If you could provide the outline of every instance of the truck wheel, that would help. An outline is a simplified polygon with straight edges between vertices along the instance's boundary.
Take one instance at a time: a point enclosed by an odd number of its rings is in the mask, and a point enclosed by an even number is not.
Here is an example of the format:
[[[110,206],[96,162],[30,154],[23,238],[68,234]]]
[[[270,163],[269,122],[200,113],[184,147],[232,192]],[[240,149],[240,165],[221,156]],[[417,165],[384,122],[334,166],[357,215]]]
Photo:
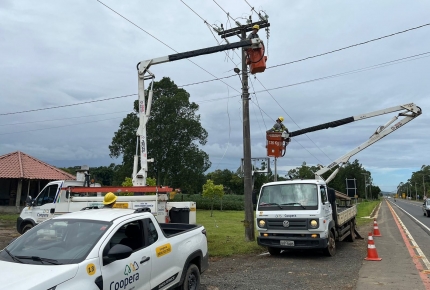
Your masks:
[[[200,286],[200,272],[198,267],[194,264],[189,264],[183,283],[179,288],[181,290],[198,290]]]
[[[32,228],[33,228],[33,226],[30,222],[29,224],[27,224],[24,226],[23,227],[21,231],[22,233],[23,234]]]
[[[281,251],[282,250],[278,248],[268,247],[268,251],[270,254],[271,255],[275,256],[280,255]]]
[[[430,217],[430,211],[426,211],[427,213],[427,217]]]
[[[353,242],[355,241],[355,232],[354,234],[355,225],[354,221],[351,221],[350,224],[350,234],[348,238],[348,241]]]
[[[336,252],[335,238],[333,232],[331,231],[330,230],[329,235],[327,247],[323,251],[326,256],[331,256],[329,257],[335,256]]]

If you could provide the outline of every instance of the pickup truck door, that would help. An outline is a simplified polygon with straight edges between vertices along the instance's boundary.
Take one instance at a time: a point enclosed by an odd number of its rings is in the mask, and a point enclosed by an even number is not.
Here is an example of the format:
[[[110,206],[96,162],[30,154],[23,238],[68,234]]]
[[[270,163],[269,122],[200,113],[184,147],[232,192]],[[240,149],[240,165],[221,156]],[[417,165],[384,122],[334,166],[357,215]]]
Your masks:
[[[148,247],[143,236],[143,221],[141,217],[140,219],[129,220],[119,225],[113,230],[102,244],[99,254],[100,259],[101,271],[103,279],[103,289],[134,289],[145,290],[150,289],[151,269],[151,260],[150,256],[152,247]],[[127,258],[111,262],[107,256],[108,251],[116,244],[120,244],[128,246],[133,249],[133,253]]]
[[[61,183],[53,183],[47,185],[39,194],[35,199],[34,206],[29,208],[28,212],[37,224],[46,220],[52,218],[55,212],[55,201],[58,191],[59,193],[59,187]]]

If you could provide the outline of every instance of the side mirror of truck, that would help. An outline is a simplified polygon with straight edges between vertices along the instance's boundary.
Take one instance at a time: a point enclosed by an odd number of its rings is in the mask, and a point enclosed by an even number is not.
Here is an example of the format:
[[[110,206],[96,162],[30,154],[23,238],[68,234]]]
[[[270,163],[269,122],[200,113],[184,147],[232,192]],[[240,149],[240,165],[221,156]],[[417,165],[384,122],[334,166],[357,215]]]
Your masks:
[[[28,206],[32,206],[34,202],[31,196],[28,196],[26,199],[26,205]]]
[[[70,197],[70,190],[69,188],[66,192],[66,199],[69,199]]]
[[[132,254],[133,250],[129,247],[121,244],[117,244],[110,249],[107,255],[110,259],[116,260],[120,260],[124,259],[128,257]]]
[[[255,190],[253,190],[252,193],[252,202],[255,206],[257,203],[257,193],[259,193]]]

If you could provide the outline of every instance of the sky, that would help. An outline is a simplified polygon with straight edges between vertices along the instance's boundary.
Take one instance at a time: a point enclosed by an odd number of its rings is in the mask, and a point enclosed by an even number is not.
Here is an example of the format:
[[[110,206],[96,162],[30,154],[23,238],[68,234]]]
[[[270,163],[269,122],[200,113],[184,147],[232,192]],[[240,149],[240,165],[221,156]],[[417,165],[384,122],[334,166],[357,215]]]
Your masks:
[[[256,12],[263,11],[269,16],[270,28],[269,39],[265,30],[260,30],[259,35],[266,45],[267,67],[265,72],[250,76],[251,157],[266,157],[265,131],[271,127],[279,116],[285,117],[284,124],[292,131],[339,119],[414,102],[424,113],[406,125],[351,158],[356,159],[372,174],[373,184],[385,191],[395,191],[399,183],[407,181],[413,172],[430,163],[429,142],[430,83],[428,79],[430,63],[430,25],[324,55],[285,65],[281,65],[427,24],[430,2],[422,0],[412,1],[385,0],[373,1],[237,0],[118,1],[108,0],[19,1],[1,0],[0,8],[0,155],[19,150],[58,167],[81,165],[98,166],[120,163],[122,159],[110,159],[108,147],[121,121],[132,108],[137,92],[136,64],[141,61],[187,51],[215,46],[223,40],[207,25],[214,25],[230,28],[236,25],[227,15],[243,24],[251,14],[254,22],[258,20]],[[243,154],[241,81],[237,76],[195,85],[189,84],[233,75],[235,66],[241,67],[240,51],[236,50],[151,66],[156,82],[166,75],[191,94],[190,100],[198,104],[202,125],[208,132],[208,143],[200,148],[209,154],[212,167],[208,170],[223,169],[236,170],[240,165]],[[397,114],[393,113],[293,138],[284,157],[277,160],[277,172],[281,175],[305,162],[309,165],[327,165],[367,140],[377,128]],[[237,42],[239,37],[230,37],[229,42]]]

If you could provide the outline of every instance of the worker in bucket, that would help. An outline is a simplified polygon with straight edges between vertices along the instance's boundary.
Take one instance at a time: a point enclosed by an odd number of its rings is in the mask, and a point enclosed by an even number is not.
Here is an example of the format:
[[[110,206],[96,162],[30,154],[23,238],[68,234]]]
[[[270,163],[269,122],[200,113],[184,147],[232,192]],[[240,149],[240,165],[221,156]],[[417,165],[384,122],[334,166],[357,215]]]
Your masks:
[[[248,35],[247,39],[249,40],[250,39],[259,38],[258,34],[257,34],[260,27],[259,28],[259,24],[258,26],[257,24],[252,27],[253,28],[252,32]]]
[[[286,131],[288,134],[288,130],[283,124],[284,119],[281,115],[276,121],[276,122],[273,127],[269,130],[266,132],[282,132]]]
[[[112,192],[108,192],[104,197],[104,198],[103,202],[104,206],[103,208],[113,208],[116,202],[117,198],[117,196]]]

